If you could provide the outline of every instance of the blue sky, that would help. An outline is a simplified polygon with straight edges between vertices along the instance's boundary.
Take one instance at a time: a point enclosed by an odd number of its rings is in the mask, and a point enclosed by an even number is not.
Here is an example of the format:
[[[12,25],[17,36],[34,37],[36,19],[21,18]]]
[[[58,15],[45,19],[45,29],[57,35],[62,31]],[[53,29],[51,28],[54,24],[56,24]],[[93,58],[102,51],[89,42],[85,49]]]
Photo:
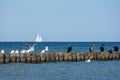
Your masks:
[[[34,41],[38,33],[41,35],[44,41],[120,41],[120,0],[18,0],[0,0],[0,41]]]

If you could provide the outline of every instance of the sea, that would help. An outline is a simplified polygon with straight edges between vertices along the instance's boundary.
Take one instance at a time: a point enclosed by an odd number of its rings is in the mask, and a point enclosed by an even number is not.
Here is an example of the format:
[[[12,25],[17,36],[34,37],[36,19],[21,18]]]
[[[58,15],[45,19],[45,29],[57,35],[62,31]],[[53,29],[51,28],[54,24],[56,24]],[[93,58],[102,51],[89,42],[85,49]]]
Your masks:
[[[62,62],[44,63],[39,63],[35,64],[27,63],[16,63],[4,64],[0,64],[0,80],[120,80],[120,60],[112,60],[108,61],[92,61],[89,63],[84,61],[78,62]],[[94,52],[100,52],[100,49],[99,49],[102,44],[104,44],[105,48],[105,52],[106,52],[110,49],[113,49],[114,46],[118,46],[120,52],[120,42],[42,42],[38,43],[34,42],[0,42],[0,52],[3,48],[5,52],[5,54],[9,54],[11,50],[18,50],[20,51],[24,49],[25,50],[29,49],[29,47],[35,45],[35,51],[33,52],[34,54],[39,53],[40,53],[43,48],[44,50],[44,47],[48,46],[49,50],[49,53],[60,52],[67,52],[67,48],[71,45],[72,47],[72,51],[73,53],[80,52],[89,52],[89,49],[90,45],[94,45]]]

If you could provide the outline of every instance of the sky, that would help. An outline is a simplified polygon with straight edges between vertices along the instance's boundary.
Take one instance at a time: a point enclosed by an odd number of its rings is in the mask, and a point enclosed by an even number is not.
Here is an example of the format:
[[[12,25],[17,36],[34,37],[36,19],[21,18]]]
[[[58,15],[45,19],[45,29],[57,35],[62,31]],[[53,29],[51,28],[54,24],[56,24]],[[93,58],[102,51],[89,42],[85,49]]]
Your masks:
[[[120,41],[120,0],[0,0],[0,41],[34,41],[38,33],[42,36],[44,42],[45,41],[94,41]]]

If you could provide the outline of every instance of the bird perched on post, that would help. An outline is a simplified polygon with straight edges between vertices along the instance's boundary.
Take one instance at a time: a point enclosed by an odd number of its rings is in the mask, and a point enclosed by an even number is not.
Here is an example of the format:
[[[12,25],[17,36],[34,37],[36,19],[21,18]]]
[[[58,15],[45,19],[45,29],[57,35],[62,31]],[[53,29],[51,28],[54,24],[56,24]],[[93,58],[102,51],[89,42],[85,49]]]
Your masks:
[[[89,52],[93,52],[94,49],[94,45],[92,44],[89,49]]]
[[[5,52],[3,48],[0,53],[5,54]]]
[[[115,52],[118,52],[119,51],[119,47],[117,46],[115,46],[113,47]]]
[[[100,51],[103,52],[104,52],[104,45],[103,43],[100,47]]]
[[[45,53],[48,52],[48,46],[46,46],[41,52],[41,53]]]
[[[69,45],[67,52],[68,53],[72,51],[72,47],[73,46]]]

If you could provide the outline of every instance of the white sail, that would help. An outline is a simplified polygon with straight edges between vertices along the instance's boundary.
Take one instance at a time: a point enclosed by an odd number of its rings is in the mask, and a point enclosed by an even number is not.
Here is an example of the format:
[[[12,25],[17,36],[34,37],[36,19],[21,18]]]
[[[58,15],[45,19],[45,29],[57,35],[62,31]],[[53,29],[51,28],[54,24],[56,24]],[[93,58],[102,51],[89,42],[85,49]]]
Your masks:
[[[35,42],[42,42],[42,37],[38,34],[36,38]]]

